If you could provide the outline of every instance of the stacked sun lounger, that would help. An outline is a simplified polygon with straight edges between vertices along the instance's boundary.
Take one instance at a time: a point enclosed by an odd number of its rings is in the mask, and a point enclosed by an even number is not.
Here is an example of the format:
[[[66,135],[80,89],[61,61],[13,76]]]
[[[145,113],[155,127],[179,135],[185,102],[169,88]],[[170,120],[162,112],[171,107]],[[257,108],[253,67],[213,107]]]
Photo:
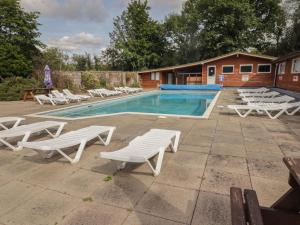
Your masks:
[[[258,88],[256,89],[238,89],[238,94],[245,104],[235,105],[228,105],[227,108],[234,110],[239,116],[243,117],[247,117],[249,114],[254,112],[259,113],[264,113],[272,119],[276,119],[277,118],[284,113],[288,115],[295,115],[300,109],[300,102],[291,102],[296,99],[287,95],[280,95],[280,93],[266,88]]]
[[[114,90],[110,90],[102,88],[98,89],[94,89],[88,90],[88,93],[93,97],[100,97],[104,98],[105,97],[114,96],[122,94],[122,92]]]
[[[140,92],[144,89],[140,88],[136,88],[126,87],[115,87],[115,90],[118,91],[119,91],[126,94],[131,94],[135,93]]]

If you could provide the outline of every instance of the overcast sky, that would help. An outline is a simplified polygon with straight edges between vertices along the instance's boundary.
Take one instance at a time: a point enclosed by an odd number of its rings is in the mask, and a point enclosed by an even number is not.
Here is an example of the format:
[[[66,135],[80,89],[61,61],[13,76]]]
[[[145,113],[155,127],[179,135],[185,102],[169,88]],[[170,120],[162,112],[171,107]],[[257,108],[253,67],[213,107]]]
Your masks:
[[[70,53],[79,53],[88,52],[94,54],[99,54],[100,50],[108,46],[109,42],[109,32],[111,32],[113,28],[113,18],[121,14],[130,0],[21,0],[21,4],[24,9],[28,11],[40,11],[40,16],[39,21],[41,25],[39,30],[42,34],[41,38],[44,43],[52,47],[58,47]],[[163,20],[170,12],[179,12],[182,6],[183,0],[148,0],[151,9],[150,13],[153,18],[159,20]]]

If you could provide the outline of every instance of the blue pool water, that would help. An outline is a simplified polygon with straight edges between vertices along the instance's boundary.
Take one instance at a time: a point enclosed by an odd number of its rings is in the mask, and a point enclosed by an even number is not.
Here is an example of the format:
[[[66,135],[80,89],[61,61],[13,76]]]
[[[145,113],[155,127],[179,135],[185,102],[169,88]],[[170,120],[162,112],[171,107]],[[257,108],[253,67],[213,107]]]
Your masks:
[[[74,118],[101,115],[120,113],[126,112],[139,113],[164,114],[168,114],[192,116],[199,116],[203,115],[212,100],[215,96],[217,92],[206,92],[206,93],[198,91],[192,92],[155,91],[155,92],[146,93],[135,96],[128,97],[115,100],[111,100],[104,102],[99,102],[60,110],[44,113],[42,115]]]

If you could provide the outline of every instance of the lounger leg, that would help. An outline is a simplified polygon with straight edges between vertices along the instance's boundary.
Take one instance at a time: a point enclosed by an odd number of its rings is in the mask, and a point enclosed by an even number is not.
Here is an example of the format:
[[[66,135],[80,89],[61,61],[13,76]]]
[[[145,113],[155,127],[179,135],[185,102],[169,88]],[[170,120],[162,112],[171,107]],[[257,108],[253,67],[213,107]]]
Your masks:
[[[12,145],[6,141],[4,139],[0,138],[0,142],[6,146],[10,148],[14,151],[19,151],[23,149],[23,147],[22,146],[18,146],[16,147]],[[22,142],[26,142],[30,136],[31,133],[29,131],[27,134],[26,132],[22,140],[20,141]]]
[[[154,176],[158,176],[160,173],[161,168],[164,154],[165,150],[166,149],[161,148],[159,152],[155,168],[154,169],[150,161],[148,160],[146,160],[146,161],[150,167],[152,171]]]
[[[111,140],[113,132],[114,132],[115,128],[111,128],[109,131],[109,132],[105,141],[102,139],[100,135],[98,135],[99,140],[105,145],[105,146],[109,144]]]
[[[298,107],[294,110],[290,112],[288,112],[288,110],[285,111],[287,115],[294,115],[296,112],[300,110],[300,106]]]
[[[239,116],[243,118],[246,118],[252,111],[252,109],[250,109],[244,114],[243,114],[235,108],[236,109],[234,109]]]
[[[121,170],[125,168],[126,164],[126,162],[121,162],[117,161],[116,163],[117,167],[117,170]]]
[[[71,164],[75,164],[76,163],[80,160],[81,156],[86,144],[86,142],[87,141],[83,140],[80,145],[78,149],[74,158],[75,159],[73,159],[66,154],[60,149],[56,149],[59,153],[69,161],[70,161]]]
[[[18,126],[22,120],[23,119],[18,119],[13,126],[13,128]]]
[[[47,129],[45,129],[48,134],[52,137],[54,138],[59,136],[61,133],[65,125],[66,124],[61,124],[57,130],[55,134],[53,134]]]
[[[182,134],[180,132],[176,132],[174,143],[173,147],[173,151],[174,153],[177,152],[180,138],[180,134]]]
[[[272,119],[276,119],[286,111],[283,109],[281,110],[276,114],[274,116],[270,115],[272,114],[270,113],[266,110],[265,111],[268,116]]]
[[[0,127],[1,127],[6,130],[9,128],[4,125],[5,124],[0,123]]]

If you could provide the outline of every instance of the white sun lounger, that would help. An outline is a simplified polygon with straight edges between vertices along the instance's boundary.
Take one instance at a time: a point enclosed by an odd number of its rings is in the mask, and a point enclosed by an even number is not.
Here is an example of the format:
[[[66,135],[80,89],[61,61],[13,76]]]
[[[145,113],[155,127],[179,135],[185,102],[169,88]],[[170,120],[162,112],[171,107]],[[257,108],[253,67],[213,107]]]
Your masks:
[[[46,131],[50,136],[55,137],[59,136],[64,127],[66,123],[67,122],[47,121],[42,121],[44,122],[40,122],[24,125],[19,126],[6,130],[1,130],[0,133],[0,142],[10,148],[14,151],[22,150],[23,146],[13,146],[13,145],[9,143],[7,139],[10,138],[23,137],[21,142],[26,142],[33,133],[41,132],[42,131]],[[56,132],[54,134],[49,130],[55,128],[57,128]]]
[[[37,102],[41,105],[48,104],[46,103],[54,105],[61,104],[67,104],[70,102],[66,99],[57,98],[50,96],[52,97],[49,97],[45,95],[36,95],[34,96]]]
[[[263,93],[269,91],[270,89],[263,87],[259,88],[255,88],[249,89],[251,88],[247,89],[246,88],[244,89],[238,89],[236,90],[240,93]]]
[[[89,99],[91,96],[85,95],[74,95],[71,91],[67,89],[63,89],[63,93],[68,97],[66,98],[72,98],[77,99],[75,98],[79,99],[78,98],[84,101]]]
[[[280,95],[280,93],[275,91],[270,91],[272,92],[256,93],[242,93],[238,95],[242,98],[257,97],[270,98]]]
[[[283,95],[285,96],[282,96],[271,98],[256,97],[242,98],[242,100],[248,103],[287,103],[296,99],[287,95]]]
[[[271,119],[275,119],[277,118],[284,113],[288,115],[293,115],[300,110],[300,102],[295,102],[291,103],[283,103],[279,104],[275,103],[260,103],[256,104],[240,105],[228,105],[228,108],[235,110],[237,114],[241,117],[245,118],[246,117],[252,112],[256,111],[257,112],[265,112]],[[271,112],[275,112],[274,116],[273,114],[272,116]],[[292,111],[288,111],[289,109],[293,109]],[[244,111],[244,113],[241,112]]]
[[[40,153],[47,158],[50,158],[56,151],[60,154],[73,164],[77,163],[80,159],[87,142],[92,140],[98,138],[102,144],[107,145],[110,143],[113,132],[117,128],[108,126],[90,126],[88,127],[66,133],[56,138],[51,139],[47,140],[32,142],[25,142],[23,141],[18,143],[18,145],[23,147],[32,149]],[[67,148],[77,146],[78,144],[78,148],[74,158],[69,157],[63,150]],[[103,134],[107,134],[104,141],[101,136],[99,136]]]
[[[170,145],[172,152],[176,152],[178,148],[178,145],[181,132],[173,130],[151,129],[150,131],[141,136],[137,137],[129,143],[129,145],[117,151],[111,152],[101,152],[100,155],[101,157],[119,162],[118,169],[123,169],[126,165],[127,162],[136,163],[147,163],[151,169],[154,176],[158,176],[160,172],[162,164],[164,152]],[[156,165],[151,165],[153,164],[149,160],[158,154]]]
[[[0,117],[0,127],[4,129],[5,130],[9,129],[9,127],[5,124],[10,124],[14,123],[13,124],[10,128],[12,128],[17,127],[20,123],[21,121],[25,120],[24,118],[16,117]]]
[[[81,98],[76,96],[66,96],[62,93],[60,93],[60,92],[56,90],[52,90],[51,92],[54,96],[56,98],[65,100],[69,100],[71,102],[80,102],[81,100]]]
[[[99,97],[104,98],[104,97],[101,93],[96,90],[98,89],[90,89],[92,90],[87,90],[87,92],[91,95],[89,96],[95,97]]]

